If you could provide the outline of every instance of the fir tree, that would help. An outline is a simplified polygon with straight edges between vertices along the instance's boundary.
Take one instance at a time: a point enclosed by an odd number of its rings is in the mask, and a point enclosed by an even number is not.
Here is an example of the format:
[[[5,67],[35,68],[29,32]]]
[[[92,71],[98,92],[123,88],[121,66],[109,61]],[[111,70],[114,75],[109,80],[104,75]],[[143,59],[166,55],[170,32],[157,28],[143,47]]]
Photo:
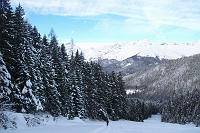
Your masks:
[[[97,86],[97,82],[95,80],[94,72],[92,67],[92,63],[86,63],[83,71],[84,75],[83,73],[83,81],[85,88],[84,95],[85,93],[85,104],[86,114],[88,118],[93,119],[101,119],[103,118],[101,113],[101,106],[98,100],[97,95],[98,97]]]
[[[3,56],[3,58],[6,64],[8,70],[11,74],[12,75],[14,67],[15,61],[14,57],[15,57],[13,53],[13,48],[14,42],[13,44],[14,36],[14,24],[13,22],[14,14],[9,0],[0,0],[0,46],[1,44],[0,50]]]
[[[41,36],[36,27],[35,25],[32,29],[32,26],[30,30],[30,35],[32,39],[32,44],[33,46],[37,51],[39,53],[41,49]]]
[[[83,63],[84,63],[81,56],[77,50],[75,57],[74,58],[72,54],[71,63],[71,68],[70,72],[71,84],[69,92],[70,94],[71,112],[70,114],[74,117],[74,116],[84,118],[85,116],[85,108],[84,97],[85,99],[84,92],[84,86],[82,77],[83,71],[82,73],[83,67]]]
[[[59,100],[60,95],[57,89],[57,85],[54,78],[55,76],[55,71],[53,67],[53,61],[52,52],[49,44],[47,40],[46,36],[44,36],[43,41],[43,46],[41,54],[41,59],[40,57],[42,68],[41,66],[41,71],[44,88],[44,95],[45,99],[43,102],[44,106],[44,110],[50,113],[54,116],[57,116],[61,114],[61,103]]]
[[[127,107],[127,103],[126,99],[127,99],[125,88],[124,82],[122,78],[122,74],[120,72],[117,76],[117,79],[116,79],[118,91],[117,90],[118,94],[118,110],[117,108],[119,118],[126,118],[126,117],[127,111],[126,113]]]
[[[16,8],[14,16],[14,31],[13,36],[14,34],[14,39],[13,43],[14,43],[13,47],[14,59],[14,68],[11,74],[12,75],[15,87],[19,89],[21,93],[21,98],[23,102],[23,107],[24,111],[29,112],[35,111],[37,107],[37,100],[34,95],[33,93],[31,79],[29,66],[30,68],[33,63],[34,63],[32,59],[30,59],[31,55],[30,55],[32,51],[29,37],[29,27],[30,25],[24,20],[23,15],[24,17],[24,11],[23,9],[20,5]]]
[[[67,87],[67,83],[66,76],[67,76],[65,72],[68,71],[64,68],[66,68],[66,65],[64,61],[62,61],[63,56],[67,56],[65,55],[62,56],[62,55],[60,47],[58,46],[58,42],[56,38],[55,33],[52,32],[51,35],[50,47],[52,52],[52,62],[53,68],[55,72],[55,76],[54,79],[57,85],[57,89],[59,93],[59,99],[61,103],[63,106],[61,107],[62,115],[67,116],[68,112],[67,106],[68,102],[68,90],[69,84]],[[67,57],[65,57],[65,60],[67,60]]]
[[[168,101],[163,104],[162,115],[162,121],[176,123],[184,124],[192,122],[199,126],[199,106],[200,91],[198,90],[193,90],[192,92],[188,92],[185,94],[177,94],[173,95],[173,97]]]
[[[70,66],[69,61],[68,54],[67,56],[66,50],[64,45],[62,45],[61,48],[60,55],[58,56],[62,57],[60,59],[61,62],[60,63],[61,66],[60,67],[61,71],[60,69],[60,79],[59,84],[60,82],[60,87],[59,91],[61,95],[60,100],[62,104],[62,115],[64,116],[68,116],[69,112],[69,104],[70,106],[69,99],[69,94],[70,86],[69,71],[70,71],[69,66]]]
[[[0,52],[0,108],[1,110],[6,108],[6,105],[11,104],[11,102],[12,102],[10,98],[11,98],[11,92],[13,88],[13,86],[11,82],[11,77],[8,71],[2,58],[2,54]]]

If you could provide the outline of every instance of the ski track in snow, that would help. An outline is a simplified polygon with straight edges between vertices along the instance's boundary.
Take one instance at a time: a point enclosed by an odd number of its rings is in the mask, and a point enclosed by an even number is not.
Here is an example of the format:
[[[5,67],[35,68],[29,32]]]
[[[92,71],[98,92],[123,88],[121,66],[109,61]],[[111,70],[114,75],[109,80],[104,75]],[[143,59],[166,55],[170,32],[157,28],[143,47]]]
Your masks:
[[[75,121],[71,121],[67,120],[66,122],[62,121],[52,124],[44,126],[36,127],[22,129],[12,130],[1,130],[0,132],[3,133],[200,133],[200,127],[196,127],[192,124],[184,125],[165,123],[160,122],[160,115],[154,115],[153,117],[148,119],[143,122],[135,122],[122,120],[118,121],[112,121],[110,122],[108,127],[106,126],[106,122],[91,121],[87,121],[83,122],[74,120]]]

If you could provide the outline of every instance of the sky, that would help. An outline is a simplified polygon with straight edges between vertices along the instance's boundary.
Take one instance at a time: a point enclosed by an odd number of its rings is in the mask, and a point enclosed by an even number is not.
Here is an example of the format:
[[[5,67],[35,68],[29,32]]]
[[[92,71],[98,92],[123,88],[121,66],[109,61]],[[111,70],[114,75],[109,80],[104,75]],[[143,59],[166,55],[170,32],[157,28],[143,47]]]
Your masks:
[[[143,40],[154,42],[194,42],[200,40],[200,0],[10,0],[14,7],[20,3],[26,11],[26,17],[31,24],[36,26],[41,34],[48,34],[52,28],[53,28],[60,42],[66,42],[73,38],[75,42],[81,43],[92,42],[101,43],[110,42],[125,42]]]

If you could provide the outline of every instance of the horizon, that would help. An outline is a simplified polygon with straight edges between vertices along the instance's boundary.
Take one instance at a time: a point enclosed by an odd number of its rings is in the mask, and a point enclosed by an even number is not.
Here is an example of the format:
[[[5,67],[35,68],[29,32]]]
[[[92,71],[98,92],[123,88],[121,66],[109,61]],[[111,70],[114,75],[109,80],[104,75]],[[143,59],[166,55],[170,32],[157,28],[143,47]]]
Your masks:
[[[137,0],[124,2],[123,0],[105,0],[101,1],[97,0],[91,2],[87,0],[84,1],[80,0],[69,1],[59,0],[55,1],[51,0],[37,0],[33,1],[27,0],[12,0],[13,7],[15,7],[20,3],[25,10],[26,16],[29,22],[37,27],[39,32],[43,35],[48,35],[49,31],[53,28],[58,38],[59,42],[63,43],[69,42],[73,38],[77,44],[86,43],[95,43],[101,45],[104,43],[131,42],[142,40],[146,40],[153,43],[163,43],[167,42],[182,43],[192,43],[200,40],[200,29],[199,25],[200,19],[200,0],[194,1],[194,0],[185,2],[178,0],[160,1],[154,0],[150,2],[147,0]]]

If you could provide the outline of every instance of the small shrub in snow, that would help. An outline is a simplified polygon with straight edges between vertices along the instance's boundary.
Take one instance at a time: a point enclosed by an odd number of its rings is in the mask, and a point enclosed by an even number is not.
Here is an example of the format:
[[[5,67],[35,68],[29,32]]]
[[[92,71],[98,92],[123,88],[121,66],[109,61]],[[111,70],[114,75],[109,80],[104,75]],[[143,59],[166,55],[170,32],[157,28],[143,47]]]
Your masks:
[[[10,117],[6,114],[4,112],[0,112],[0,129],[16,129],[17,127],[17,125],[15,121],[10,119]]]

